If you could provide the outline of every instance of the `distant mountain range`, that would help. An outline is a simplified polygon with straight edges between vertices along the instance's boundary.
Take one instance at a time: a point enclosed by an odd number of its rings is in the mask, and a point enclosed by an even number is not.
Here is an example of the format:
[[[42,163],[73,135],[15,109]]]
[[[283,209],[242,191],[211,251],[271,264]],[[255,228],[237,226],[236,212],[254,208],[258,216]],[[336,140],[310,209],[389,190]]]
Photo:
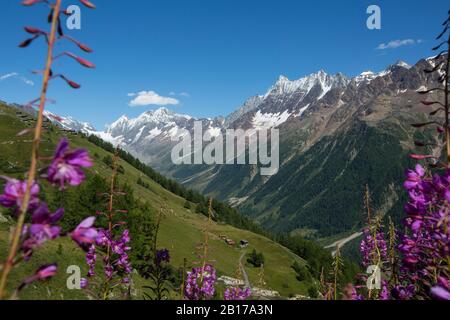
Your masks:
[[[276,231],[299,233],[305,236],[322,237],[359,229],[363,224],[363,209],[362,190],[366,183],[372,188],[374,206],[381,212],[398,218],[402,211],[401,200],[402,195],[401,182],[405,168],[410,165],[407,155],[414,147],[413,138],[414,132],[408,124],[415,122],[425,107],[419,102],[425,98],[415,92],[438,85],[436,74],[425,74],[423,70],[435,67],[430,59],[422,59],[412,67],[401,61],[378,73],[367,71],[356,77],[350,78],[340,73],[331,76],[323,71],[292,81],[283,76],[264,94],[249,98],[241,107],[225,118],[201,119],[176,113],[165,108],[146,112],[133,119],[123,116],[99,133],[91,125],[47,113],[48,118],[66,128],[97,135],[105,140],[122,147],[163,173],[173,177],[186,185],[230,203],[268,228]],[[226,128],[260,129],[277,127],[280,131],[280,169],[277,175],[270,177],[259,176],[255,165],[186,165],[176,166],[171,162],[170,155],[174,143],[171,137],[179,137],[185,129],[192,131],[195,120],[201,120],[204,130],[209,130],[214,138],[224,133]]]

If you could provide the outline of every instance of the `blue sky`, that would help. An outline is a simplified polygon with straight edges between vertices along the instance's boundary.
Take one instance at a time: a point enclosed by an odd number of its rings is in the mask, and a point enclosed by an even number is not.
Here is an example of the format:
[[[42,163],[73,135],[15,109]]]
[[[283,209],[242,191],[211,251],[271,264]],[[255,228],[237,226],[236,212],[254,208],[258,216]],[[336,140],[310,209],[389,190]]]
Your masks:
[[[53,69],[82,84],[81,90],[72,90],[58,79],[50,85],[49,97],[57,100],[57,104],[47,106],[51,111],[90,122],[100,129],[123,114],[134,116],[159,106],[142,104],[157,103],[181,113],[210,117],[227,114],[239,107],[248,97],[265,92],[281,74],[294,79],[322,69],[329,73],[342,72],[352,77],[368,69],[378,71],[400,59],[412,64],[421,58],[432,55],[431,47],[449,8],[447,0],[420,1],[416,0],[348,0],[344,1],[254,0],[132,0],[123,1],[92,0],[97,6],[96,10],[82,9],[82,29],[67,32],[96,50],[92,55],[80,54],[97,64],[95,70],[84,69],[69,59],[59,59]],[[24,103],[34,99],[39,93],[41,78],[29,72],[42,67],[45,56],[45,48],[41,40],[26,49],[18,49],[17,44],[27,37],[22,27],[28,25],[44,28],[47,11],[43,6],[22,7],[19,0],[0,1],[0,41],[1,45],[0,76],[0,99],[10,102]],[[382,30],[368,30],[366,8],[373,3],[381,7]],[[382,42],[386,45],[395,40],[403,40],[397,48],[376,49]],[[71,44],[61,43],[57,49],[78,52]],[[78,0],[64,0],[65,5],[78,4]],[[141,106],[130,106],[130,102],[138,97],[133,104]],[[130,96],[141,91],[142,96]]]

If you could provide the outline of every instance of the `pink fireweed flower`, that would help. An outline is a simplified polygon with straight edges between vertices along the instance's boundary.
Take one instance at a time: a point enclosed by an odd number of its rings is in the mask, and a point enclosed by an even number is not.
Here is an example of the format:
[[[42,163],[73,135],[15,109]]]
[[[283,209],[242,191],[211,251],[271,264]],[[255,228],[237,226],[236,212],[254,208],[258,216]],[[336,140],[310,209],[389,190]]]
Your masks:
[[[66,183],[72,186],[80,185],[85,180],[85,175],[81,168],[91,167],[93,164],[87,151],[83,149],[70,150],[68,140],[63,138],[58,145],[52,162],[48,170],[48,180],[52,183],[58,185],[63,189]]]
[[[379,263],[385,263],[388,259],[387,244],[384,238],[384,233],[380,231],[377,231],[375,237],[371,234],[369,229],[367,227],[364,231],[364,237],[360,245],[360,251],[363,257],[362,266],[367,267],[370,265]]]
[[[105,274],[108,279],[111,279],[113,276],[114,271],[113,267],[109,264],[107,264],[106,266],[105,264],[104,270]]]
[[[415,290],[415,289],[414,285],[410,285],[406,286],[397,286],[393,288],[392,293],[393,297],[398,300],[408,300],[412,298],[414,294]]]
[[[224,300],[246,300],[251,294],[251,290],[248,288],[243,289],[236,287],[229,287],[231,288],[227,288],[224,293]]]
[[[4,193],[0,197],[0,205],[1,205],[7,208],[11,208],[15,207],[17,208],[21,208],[26,190],[27,186],[27,181],[21,181],[15,179],[5,178],[7,182],[4,189]],[[40,189],[39,185],[33,182],[30,192],[30,198],[28,208],[33,209],[38,205],[39,201],[38,196]]]
[[[86,289],[88,287],[89,283],[87,279],[85,278],[81,278],[80,282],[80,286],[82,289]]]
[[[56,238],[60,235],[61,227],[54,225],[63,217],[64,209],[59,209],[54,213],[52,214],[45,203],[42,203],[34,212],[32,218],[31,225],[23,228],[22,235],[23,240],[21,248],[25,255],[25,259],[29,259],[31,257],[33,249],[40,246],[45,242]]]
[[[382,300],[390,300],[390,293],[388,281],[384,280],[382,282],[382,289],[379,295],[379,299]]]
[[[184,293],[185,299],[190,300],[206,300],[210,299],[214,296],[215,292],[216,272],[213,266],[209,265],[204,266],[206,267],[193,268],[191,272],[188,272],[187,277],[185,284],[185,288]]]
[[[88,277],[92,277],[94,275],[93,268],[96,258],[93,254],[95,251],[95,246],[109,251],[111,255],[103,257],[104,273],[107,279],[111,279],[117,276],[122,278],[121,284],[129,284],[129,281],[123,280],[128,278],[132,271],[132,267],[127,252],[132,249],[126,244],[131,241],[128,230],[124,230],[123,232],[117,240],[113,238],[110,231],[102,229],[98,229],[97,235],[86,257],[87,262],[90,268],[88,275]]]
[[[425,170],[424,169],[421,165],[417,164],[415,168],[415,170],[407,170],[406,177],[407,178],[404,184],[405,189],[409,190],[414,188],[418,186],[421,182],[422,178],[425,174]]]
[[[110,236],[108,231],[103,229],[99,229],[98,231],[98,235],[96,239],[96,245],[101,246],[106,246],[111,244]]]
[[[119,258],[114,264],[115,271],[116,270],[121,271],[126,274],[130,274],[132,271],[131,263],[130,263],[128,254],[124,253],[122,254],[121,254]]]
[[[450,226],[448,215],[450,192],[450,171],[440,174],[426,175],[422,167],[416,165],[416,170],[407,172],[405,186],[408,191],[409,200],[405,207],[407,218],[403,220],[407,230],[402,236],[398,248],[402,256],[401,264],[399,270],[399,278],[403,285],[395,287],[392,295],[397,299],[405,300],[423,296],[426,291],[432,299],[445,299],[449,291],[448,284],[448,277],[445,271],[447,267],[443,262],[447,261],[450,254],[450,237],[448,233]],[[433,285],[437,274],[438,284]]]
[[[45,265],[39,268],[34,275],[29,277],[25,279],[19,287],[19,290],[23,289],[24,287],[33,282],[41,280],[45,280],[50,278],[56,275],[57,271],[57,264],[51,264],[49,265]]]
[[[440,276],[436,279],[438,280],[438,284],[442,287],[448,290],[449,292],[450,290],[450,280],[445,278],[441,276]]]
[[[44,203],[42,203],[34,212],[32,216],[32,224],[42,224],[51,225],[56,223],[61,220],[64,214],[64,209],[62,208],[58,209],[55,213],[52,214],[49,210],[48,206]]]
[[[431,294],[433,297],[434,298],[440,300],[450,300],[450,291],[442,287],[438,286],[431,288]]]
[[[124,243],[129,243],[131,240],[129,234],[129,230],[124,230],[122,234],[121,241]]]
[[[89,249],[89,245],[93,244],[96,240],[98,233],[97,229],[93,227],[96,217],[89,217],[82,221],[71,234],[72,239],[83,249],[87,251]]]
[[[89,277],[93,277],[95,274],[95,267],[97,258],[95,245],[93,243],[89,248],[89,250],[87,254],[86,255],[86,261],[89,267],[88,276]]]
[[[156,251],[156,258],[155,256],[156,265],[160,266],[162,262],[169,263],[170,261],[170,253],[168,249],[162,249]]]

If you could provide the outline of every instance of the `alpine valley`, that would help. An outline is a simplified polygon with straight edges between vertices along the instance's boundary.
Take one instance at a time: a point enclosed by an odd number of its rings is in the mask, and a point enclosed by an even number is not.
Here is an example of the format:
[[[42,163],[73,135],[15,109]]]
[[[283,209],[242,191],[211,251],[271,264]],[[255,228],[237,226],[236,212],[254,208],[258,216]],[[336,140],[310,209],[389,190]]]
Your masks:
[[[176,113],[164,108],[146,112],[134,119],[123,116],[100,132],[88,124],[50,114],[48,118],[67,129],[80,130],[87,134],[94,134],[105,140],[121,147],[162,173],[174,178],[186,186],[229,203],[271,231],[296,234],[315,239],[357,233],[364,224],[364,189],[367,184],[371,191],[373,205],[381,214],[389,214],[398,222],[402,213],[402,183],[405,168],[410,167],[408,155],[414,148],[414,140],[420,136],[410,125],[417,122],[427,107],[421,104],[427,97],[416,92],[438,85],[437,75],[423,73],[434,66],[430,59],[422,59],[412,66],[400,61],[380,73],[366,72],[352,79],[340,73],[331,75],[321,71],[293,81],[281,76],[265,94],[249,98],[243,105],[230,115],[213,119],[200,119]],[[192,132],[195,121],[201,120],[205,131],[209,130],[212,137],[222,136],[227,128],[262,129],[278,128],[280,132],[280,168],[278,174],[271,176],[261,176],[256,165],[174,165],[171,160],[171,150],[176,143],[173,139],[181,136],[185,128]],[[441,150],[431,150],[438,155]]]

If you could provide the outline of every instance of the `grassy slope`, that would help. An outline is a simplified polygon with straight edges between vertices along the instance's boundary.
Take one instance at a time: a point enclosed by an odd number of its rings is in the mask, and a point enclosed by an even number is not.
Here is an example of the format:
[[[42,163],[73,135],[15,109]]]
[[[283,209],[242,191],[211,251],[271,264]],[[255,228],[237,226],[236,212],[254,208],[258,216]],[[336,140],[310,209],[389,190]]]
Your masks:
[[[120,176],[121,182],[127,182],[133,187],[136,196],[149,202],[157,209],[164,200],[171,210],[162,222],[158,246],[170,248],[173,260],[172,264],[177,267],[182,266],[184,257],[190,266],[196,259],[196,247],[204,238],[203,231],[207,228],[206,217],[188,211],[183,207],[185,200],[167,191],[153,181],[145,177],[133,167],[123,161],[119,163],[125,168],[125,175]],[[209,229],[210,237],[210,259],[217,269],[219,274],[234,276],[237,268],[239,258],[241,254],[241,249],[229,247],[218,236],[222,234],[237,241],[244,238],[250,241],[249,251],[254,248],[264,253],[266,259],[265,272],[266,287],[278,291],[284,296],[306,292],[306,284],[297,281],[291,265],[296,260],[303,264],[305,262],[285,248],[268,239],[250,232],[225,225],[213,223]],[[84,257],[72,244],[64,240],[60,240],[64,249],[61,255],[56,255],[57,242],[50,244],[33,258],[33,262],[21,268],[13,278],[16,282],[34,270],[38,265],[47,262],[59,261],[62,268],[59,275],[50,286],[44,284],[30,287],[24,294],[24,298],[52,298],[56,299],[65,298],[83,298],[82,293],[65,289],[65,278],[63,273],[67,265],[76,264],[84,267]],[[15,111],[4,106],[0,106],[0,160],[2,164],[0,171],[8,162],[23,168],[29,156],[30,146],[29,135],[22,137],[16,137],[17,132],[26,128],[26,124],[16,116]],[[101,160],[108,153],[80,137],[70,135],[73,146],[87,148],[92,155],[97,153],[96,164],[91,170],[107,178],[112,172]],[[51,154],[55,144],[61,136],[61,132],[57,131],[45,133],[43,148],[43,154]],[[0,258],[4,259],[6,243],[8,239],[8,226],[0,223]],[[259,270],[246,265],[251,283],[257,283]],[[136,184],[139,175],[150,185],[150,189],[146,189]],[[138,287],[142,283],[142,279],[136,279]],[[54,291],[48,291],[47,287]]]

